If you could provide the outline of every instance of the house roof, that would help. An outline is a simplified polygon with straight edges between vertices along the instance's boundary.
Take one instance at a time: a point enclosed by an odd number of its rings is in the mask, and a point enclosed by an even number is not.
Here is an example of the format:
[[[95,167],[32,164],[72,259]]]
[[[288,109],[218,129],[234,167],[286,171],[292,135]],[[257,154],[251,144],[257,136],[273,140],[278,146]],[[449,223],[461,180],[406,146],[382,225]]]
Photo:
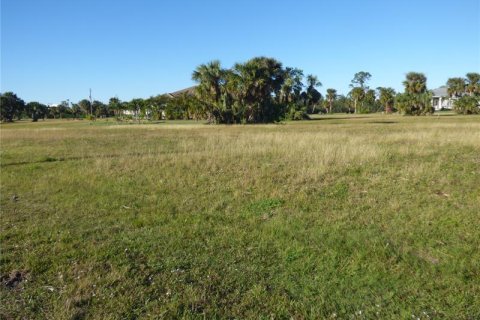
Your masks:
[[[167,95],[173,98],[183,94],[192,95],[196,92],[195,91],[196,86],[191,86],[193,87],[190,87],[173,92],[169,93],[167,93]]]
[[[432,92],[434,97],[449,97],[447,89],[447,86],[442,86],[440,87],[432,90]]]

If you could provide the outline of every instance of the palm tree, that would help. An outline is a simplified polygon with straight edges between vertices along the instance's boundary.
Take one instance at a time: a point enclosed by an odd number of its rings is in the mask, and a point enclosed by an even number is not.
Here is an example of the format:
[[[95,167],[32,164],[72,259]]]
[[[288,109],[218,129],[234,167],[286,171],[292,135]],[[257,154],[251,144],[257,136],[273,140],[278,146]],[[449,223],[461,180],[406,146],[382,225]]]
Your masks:
[[[434,109],[431,104],[432,94],[427,89],[427,78],[423,73],[411,72],[406,75],[406,79],[403,83],[405,87],[405,93],[399,94],[395,97],[395,103],[396,107],[401,113],[415,115],[422,115],[434,113]]]
[[[307,75],[306,82],[307,80],[307,86],[306,95],[307,105],[312,107],[312,109],[311,113],[315,113],[315,108],[317,104],[322,98],[320,92],[315,88],[323,86],[322,85],[322,83],[318,80],[317,76],[311,75]]]
[[[139,124],[140,120],[139,116],[140,112],[144,107],[145,103],[143,99],[139,98],[135,98],[137,99],[133,99],[129,102],[128,103],[128,109],[132,111],[135,119],[136,119]]]
[[[225,71],[221,67],[220,61],[215,60],[206,64],[202,64],[196,68],[192,75],[192,79],[200,84],[196,88],[198,94],[209,106],[209,118],[211,115],[211,113],[216,104],[218,106],[220,102],[222,91],[221,93],[221,88],[225,81],[224,77]]]
[[[460,97],[465,91],[466,84],[464,78],[457,77],[455,78],[449,78],[447,82],[447,91],[451,98],[452,97]]]
[[[78,102],[78,104],[82,111],[87,115],[92,113],[91,110],[91,105],[90,101],[86,99],[82,99],[82,100]]]
[[[359,102],[363,101],[363,100],[365,96],[365,92],[363,88],[361,87],[355,87],[350,91],[350,95],[354,103],[354,113],[356,114],[358,111],[357,107],[358,103]]]
[[[272,58],[262,57],[256,57],[244,63],[238,63],[234,65],[233,69],[228,81],[232,83],[235,87],[235,95],[238,102],[244,109],[244,118],[246,122],[265,122],[273,118],[276,111],[273,105],[273,94],[277,95],[274,101],[278,101],[281,93],[285,78],[285,73],[280,62]],[[231,86],[227,83],[227,88]]]
[[[44,105],[38,102],[29,102],[25,107],[25,111],[31,115],[32,121],[33,122],[37,122],[41,115],[42,116],[45,112],[47,107]]]
[[[329,105],[329,113],[333,112],[332,111],[332,109],[333,103],[337,96],[337,91],[334,89],[331,88],[327,89],[327,98]]]
[[[415,94],[425,93],[427,91],[427,87],[426,84],[427,80],[426,76],[422,73],[413,72],[409,72],[406,76],[406,80],[402,83],[404,84],[406,93]]]
[[[384,106],[385,110],[385,113],[391,113],[392,111],[395,99],[395,95],[396,93],[394,89],[389,87],[385,88],[383,87],[378,87],[377,89],[379,93],[379,99],[380,103]]]
[[[306,78],[307,83],[307,87],[311,87],[313,88],[322,86],[322,83],[319,81],[317,76],[309,74]]]
[[[480,75],[479,73],[475,73],[471,72],[473,73],[468,73],[466,74],[467,80],[468,83],[466,88],[468,93],[472,96],[475,94],[480,94]]]
[[[109,99],[108,107],[111,111],[112,109],[114,113],[117,118],[120,116],[121,108],[122,105],[120,99],[117,97],[113,97]]]
[[[82,113],[82,109],[80,107],[78,103],[73,103],[71,109],[72,109],[72,113],[74,117],[74,119],[78,119],[76,118]]]
[[[294,101],[298,100],[300,94],[303,86],[302,80],[303,78],[303,71],[299,69],[287,67],[285,70],[284,81],[281,87],[281,91],[280,102],[287,104],[292,101],[292,95]]]
[[[369,89],[365,91],[365,93],[364,98],[362,102],[362,109],[366,103],[366,105],[368,109],[367,110],[376,112],[375,106],[376,98],[376,94],[375,90],[371,89]]]

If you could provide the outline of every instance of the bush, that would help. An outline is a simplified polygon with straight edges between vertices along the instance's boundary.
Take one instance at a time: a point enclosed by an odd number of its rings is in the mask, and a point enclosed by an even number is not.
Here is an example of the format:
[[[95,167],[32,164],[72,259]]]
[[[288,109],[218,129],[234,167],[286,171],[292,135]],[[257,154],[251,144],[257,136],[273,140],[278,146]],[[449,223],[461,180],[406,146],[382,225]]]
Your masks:
[[[411,94],[413,93],[404,93],[396,95],[395,104],[395,108],[399,110],[401,114],[412,115],[420,115],[433,114],[435,110],[431,104],[431,94],[427,93]]]
[[[285,116],[285,120],[306,120],[310,119],[310,118],[307,112],[306,107],[298,106],[294,104],[292,104],[288,107],[288,111]]]
[[[480,101],[478,97],[470,96],[464,96],[454,101],[454,105],[453,109],[456,113],[461,114],[479,114],[480,112]]]

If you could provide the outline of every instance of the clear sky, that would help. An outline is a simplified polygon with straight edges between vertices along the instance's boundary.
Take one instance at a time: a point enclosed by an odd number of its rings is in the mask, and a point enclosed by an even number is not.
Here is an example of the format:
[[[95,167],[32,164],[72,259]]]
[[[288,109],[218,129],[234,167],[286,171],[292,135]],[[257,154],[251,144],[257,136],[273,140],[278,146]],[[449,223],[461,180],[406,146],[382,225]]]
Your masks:
[[[365,70],[372,74],[371,87],[386,86],[402,89],[401,82],[408,71],[424,72],[427,76],[429,89],[443,85],[449,77],[463,76],[468,72],[480,72],[480,0],[334,0],[328,1],[236,0],[1,0],[1,92],[13,91],[27,102],[35,100],[45,103],[57,103],[63,100],[77,101],[88,96],[88,91],[91,87],[93,98],[107,102],[110,97],[117,96],[123,100],[175,91],[192,85],[191,74],[195,66],[218,58],[225,67],[261,55],[277,58],[286,66],[300,67],[307,74],[316,74],[323,84],[322,92],[331,87],[345,94],[355,72]]]

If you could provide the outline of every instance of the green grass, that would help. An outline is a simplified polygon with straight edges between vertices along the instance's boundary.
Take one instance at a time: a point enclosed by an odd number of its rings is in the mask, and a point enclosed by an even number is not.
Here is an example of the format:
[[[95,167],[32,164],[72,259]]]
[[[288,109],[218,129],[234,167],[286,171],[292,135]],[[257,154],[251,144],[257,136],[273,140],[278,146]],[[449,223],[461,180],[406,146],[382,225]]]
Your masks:
[[[444,114],[430,117],[411,117],[372,115],[344,116],[322,116],[315,120],[272,125],[216,126],[195,122],[163,122],[152,124],[117,124],[112,121],[50,121],[34,123],[23,122],[1,125],[1,292],[0,316],[4,318],[93,319],[180,318],[333,319],[480,319],[480,117]]]

